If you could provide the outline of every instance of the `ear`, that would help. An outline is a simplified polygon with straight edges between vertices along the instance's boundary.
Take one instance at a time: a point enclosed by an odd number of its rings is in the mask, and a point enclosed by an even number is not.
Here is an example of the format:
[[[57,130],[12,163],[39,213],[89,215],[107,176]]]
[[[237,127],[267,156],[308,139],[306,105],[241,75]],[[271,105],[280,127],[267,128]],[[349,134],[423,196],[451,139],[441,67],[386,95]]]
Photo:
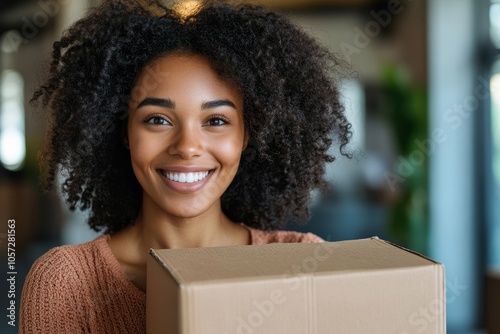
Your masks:
[[[247,148],[249,140],[249,136],[250,137],[247,129],[245,127],[244,140],[242,150],[243,151]]]

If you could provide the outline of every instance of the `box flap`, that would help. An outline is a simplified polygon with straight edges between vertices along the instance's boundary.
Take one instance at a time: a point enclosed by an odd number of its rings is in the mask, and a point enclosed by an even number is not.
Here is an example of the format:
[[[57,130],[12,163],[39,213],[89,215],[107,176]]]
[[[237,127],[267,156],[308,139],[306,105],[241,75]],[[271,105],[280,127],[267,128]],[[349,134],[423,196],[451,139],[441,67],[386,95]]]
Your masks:
[[[287,274],[297,274],[299,270],[319,275],[326,273],[347,271],[352,272],[428,266],[436,265],[434,261],[377,238],[339,242],[274,244],[261,245],[179,249],[171,249],[149,250],[159,263],[169,271],[179,284],[190,284],[198,282],[261,279],[266,279],[272,277],[281,277]]]

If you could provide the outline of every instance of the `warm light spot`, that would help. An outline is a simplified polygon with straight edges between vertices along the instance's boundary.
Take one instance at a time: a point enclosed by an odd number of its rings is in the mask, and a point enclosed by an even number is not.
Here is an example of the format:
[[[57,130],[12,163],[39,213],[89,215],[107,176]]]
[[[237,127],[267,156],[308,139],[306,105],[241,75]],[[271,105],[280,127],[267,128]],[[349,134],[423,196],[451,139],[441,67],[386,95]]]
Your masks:
[[[183,1],[176,3],[174,7],[175,11],[181,15],[181,17],[185,18],[196,13],[199,9],[201,5],[199,1],[193,0],[189,0],[187,1]]]

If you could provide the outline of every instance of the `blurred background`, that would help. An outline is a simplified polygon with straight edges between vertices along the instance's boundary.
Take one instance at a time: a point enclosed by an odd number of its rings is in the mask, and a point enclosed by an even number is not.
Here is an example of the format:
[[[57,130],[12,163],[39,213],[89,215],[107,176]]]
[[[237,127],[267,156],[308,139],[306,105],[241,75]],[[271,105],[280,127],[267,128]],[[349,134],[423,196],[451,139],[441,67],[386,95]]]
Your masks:
[[[292,222],[287,228],[313,232],[330,241],[370,237],[375,235],[423,253],[444,264],[446,269],[448,333],[500,333],[499,316],[500,286],[500,0],[261,0],[260,2],[285,13],[352,66],[352,77],[342,81],[343,98],[354,130],[354,136],[350,148],[354,155],[351,160],[340,157],[326,169],[331,189],[326,195],[315,195],[311,223],[301,228]],[[16,251],[16,298],[18,306],[25,275],[35,259],[53,246],[80,243],[98,236],[85,225],[85,212],[70,212],[57,194],[44,194],[38,182],[37,152],[44,137],[45,119],[30,107],[29,101],[49,56],[52,45],[68,27],[99,1],[87,0],[0,0],[0,227],[2,268],[7,272],[7,221],[15,219]],[[0,282],[1,307],[7,307],[8,284],[4,278]],[[16,333],[17,329],[7,325],[5,319],[0,324],[0,333]]]

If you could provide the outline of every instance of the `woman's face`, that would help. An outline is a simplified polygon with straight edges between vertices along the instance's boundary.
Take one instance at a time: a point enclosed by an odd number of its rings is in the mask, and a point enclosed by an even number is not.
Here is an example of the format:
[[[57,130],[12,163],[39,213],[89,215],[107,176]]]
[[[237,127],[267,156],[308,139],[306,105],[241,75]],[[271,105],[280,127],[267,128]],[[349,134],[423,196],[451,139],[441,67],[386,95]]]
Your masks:
[[[220,211],[220,198],[235,176],[246,141],[243,117],[243,102],[238,90],[221,79],[214,71],[206,59],[196,55],[180,55],[172,54],[161,58],[146,66],[141,72],[131,95],[128,124],[128,139],[133,170],[144,191],[143,198],[143,206],[151,207],[159,214],[164,214],[168,216],[189,218],[198,216],[210,210]]]

